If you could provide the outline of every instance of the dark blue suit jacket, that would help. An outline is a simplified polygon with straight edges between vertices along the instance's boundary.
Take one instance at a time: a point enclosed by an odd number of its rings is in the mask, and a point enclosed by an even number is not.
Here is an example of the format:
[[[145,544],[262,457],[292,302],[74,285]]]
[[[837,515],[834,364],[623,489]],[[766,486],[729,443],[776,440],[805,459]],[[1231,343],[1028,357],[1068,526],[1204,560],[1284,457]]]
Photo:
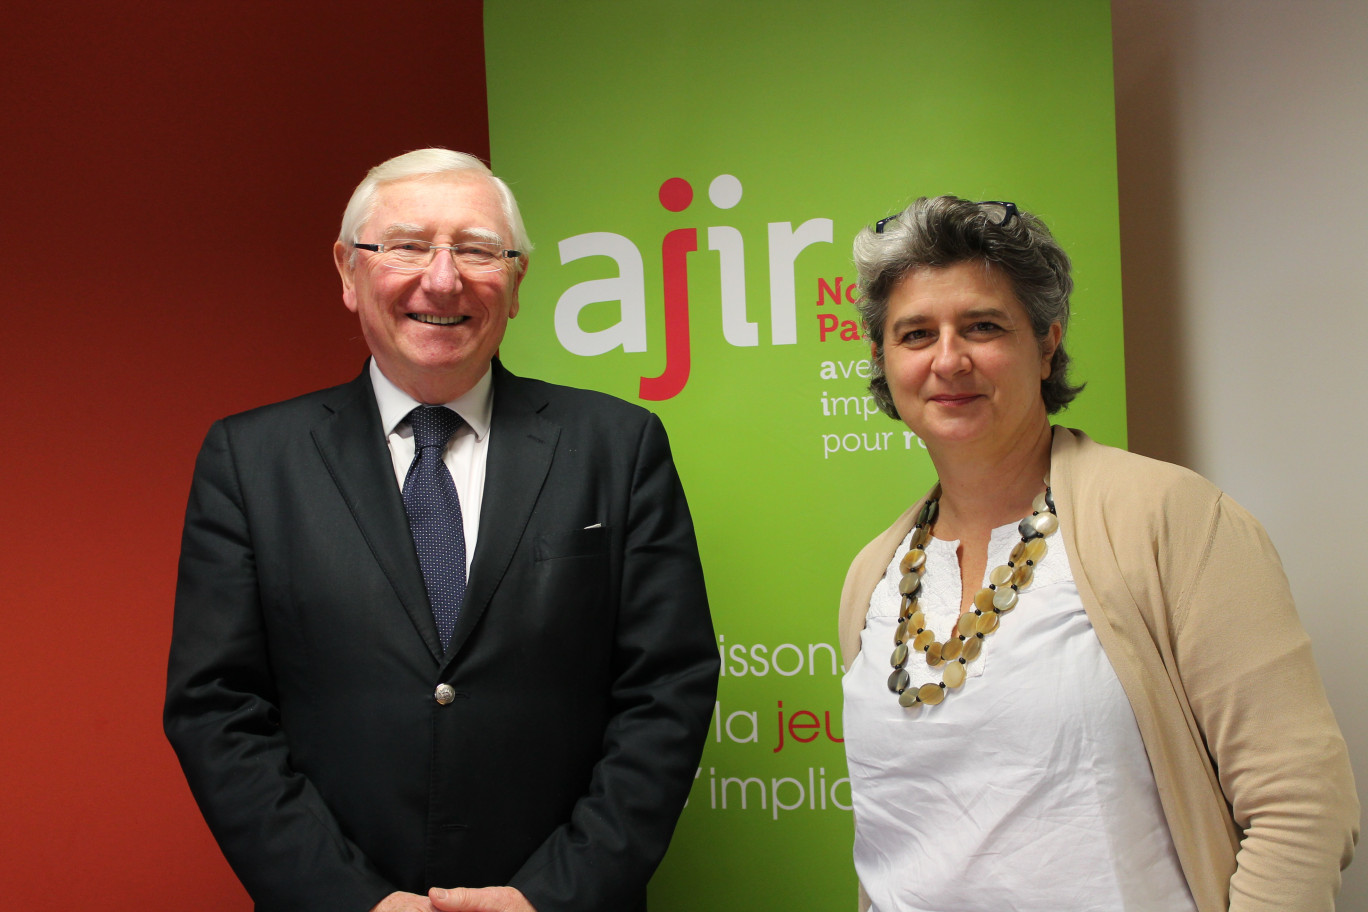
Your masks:
[[[662,425],[652,413],[609,396],[513,377],[496,361],[486,491],[467,593],[449,652],[442,654],[367,371],[352,383],[231,417],[213,425],[197,462],[182,544],[164,723],[209,826],[260,910],[364,912],[396,888],[422,894],[431,886],[515,885],[540,912],[645,909],[645,884],[662,856],[693,778],[715,697],[717,656],[693,529]],[[442,682],[454,687],[455,699],[443,706],[433,696]]]

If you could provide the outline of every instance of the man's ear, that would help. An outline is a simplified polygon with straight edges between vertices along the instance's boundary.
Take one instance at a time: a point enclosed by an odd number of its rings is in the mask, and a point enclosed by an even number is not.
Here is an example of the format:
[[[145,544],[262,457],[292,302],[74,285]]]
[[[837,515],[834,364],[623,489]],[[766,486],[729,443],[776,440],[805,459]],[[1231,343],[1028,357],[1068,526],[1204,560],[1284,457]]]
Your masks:
[[[358,310],[354,290],[354,265],[351,258],[355,249],[339,241],[334,244],[333,252],[335,264],[341,278],[343,290],[342,296],[344,303],[348,310],[354,313]]]
[[[520,286],[526,274],[529,265],[529,261],[525,254],[519,258],[519,268],[513,278],[512,285],[512,292],[509,310],[509,319],[513,318],[517,316],[520,306],[519,294]]]

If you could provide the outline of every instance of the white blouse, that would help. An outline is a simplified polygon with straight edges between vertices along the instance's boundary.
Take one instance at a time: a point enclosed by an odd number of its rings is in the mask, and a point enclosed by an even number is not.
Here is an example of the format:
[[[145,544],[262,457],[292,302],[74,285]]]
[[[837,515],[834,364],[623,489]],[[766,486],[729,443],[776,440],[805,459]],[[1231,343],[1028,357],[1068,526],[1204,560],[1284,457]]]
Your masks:
[[[1128,701],[1086,615],[1058,531],[1014,610],[1003,616],[999,630],[985,639],[981,656],[967,666],[967,681],[937,705],[904,709],[887,687],[898,607],[899,563],[909,544],[905,539],[873,594],[859,654],[844,678],[844,728],[856,823],[855,866],[875,912],[1120,912],[1197,912],[1175,853],[1144,747]],[[938,640],[948,634],[959,612],[961,587],[955,542],[930,541],[921,607]],[[1019,536],[1014,523],[993,531],[987,568],[1004,564]],[[913,687],[942,678],[915,653],[907,664]]]

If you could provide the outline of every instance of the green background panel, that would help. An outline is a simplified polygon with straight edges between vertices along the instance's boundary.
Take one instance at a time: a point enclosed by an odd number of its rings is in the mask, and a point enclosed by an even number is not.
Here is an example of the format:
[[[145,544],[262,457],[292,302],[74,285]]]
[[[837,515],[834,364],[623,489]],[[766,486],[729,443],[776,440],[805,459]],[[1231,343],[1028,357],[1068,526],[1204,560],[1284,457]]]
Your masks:
[[[736,675],[730,658],[720,685],[720,718],[754,712],[757,741],[737,741],[713,730],[671,851],[652,885],[653,909],[785,910],[849,907],[854,895],[850,815],[836,807],[773,812],[771,780],[821,778],[848,802],[842,746],[826,735],[776,751],[778,710],[829,713],[832,737],[840,738],[840,681],[824,651],[816,674],[805,659],[812,644],[834,644],[837,597],[850,558],[935,480],[928,456],[889,418],[823,414],[823,399],[865,395],[859,377],[822,378],[823,362],[847,366],[869,354],[863,341],[819,340],[818,315],[856,320],[851,304],[818,303],[818,280],[851,282],[850,242],[858,229],[926,194],[1013,200],[1044,218],[1074,260],[1076,287],[1068,345],[1086,392],[1057,420],[1124,447],[1125,402],[1109,6],[1106,0],[1059,2],[679,2],[671,4],[486,0],[485,21],[493,169],[513,185],[536,248],[502,357],[514,372],[637,398],[638,383],[665,368],[660,241],[673,229],[697,228],[699,251],[688,255],[691,375],[679,396],[647,405],[665,420],[696,520],[717,631],[727,649],[796,645],[805,657],[798,674]],[[565,351],[553,327],[556,302],[575,283],[617,275],[613,261],[598,256],[562,265],[557,243],[585,232],[613,232],[634,242],[645,268],[647,351],[583,357]],[[832,219],[834,241],[807,247],[794,263],[797,344],[771,345],[768,225]],[[735,227],[744,239],[747,318],[758,324],[759,345],[735,348],[722,335],[718,255],[707,249],[706,228]],[[758,808],[752,783],[744,811],[733,783],[725,811],[711,797],[723,778],[762,780],[767,807]],[[718,209],[708,199],[709,182],[722,173],[737,177],[744,193],[734,208]],[[692,184],[694,202],[678,214],[662,208],[657,191],[672,176]],[[618,304],[586,307],[580,325],[591,331],[617,322]],[[859,452],[824,452],[824,435],[861,442]],[[733,717],[735,735],[751,733],[747,715]],[[778,794],[791,802],[798,791],[789,783]],[[892,448],[867,451],[863,443],[886,441]]]

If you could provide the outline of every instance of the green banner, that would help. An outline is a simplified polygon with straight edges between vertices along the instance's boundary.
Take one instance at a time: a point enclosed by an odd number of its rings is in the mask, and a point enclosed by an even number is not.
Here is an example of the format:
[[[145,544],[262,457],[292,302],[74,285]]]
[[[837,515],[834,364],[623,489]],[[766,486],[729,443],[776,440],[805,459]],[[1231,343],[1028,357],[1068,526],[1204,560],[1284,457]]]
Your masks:
[[[675,842],[650,891],[656,911],[853,909],[852,824],[842,745],[840,667],[835,628],[838,595],[849,559],[934,481],[930,461],[914,434],[876,412],[865,391],[869,350],[858,334],[850,243],[856,231],[924,194],[1012,200],[1044,218],[1074,260],[1076,284],[1069,347],[1087,390],[1059,420],[1114,445],[1126,444],[1109,3],[1105,0],[857,3],[689,0],[667,4],[485,0],[492,167],[513,185],[536,247],[502,357],[513,372],[603,390],[653,408],[666,422],[697,525],[724,669],[712,730]]]

